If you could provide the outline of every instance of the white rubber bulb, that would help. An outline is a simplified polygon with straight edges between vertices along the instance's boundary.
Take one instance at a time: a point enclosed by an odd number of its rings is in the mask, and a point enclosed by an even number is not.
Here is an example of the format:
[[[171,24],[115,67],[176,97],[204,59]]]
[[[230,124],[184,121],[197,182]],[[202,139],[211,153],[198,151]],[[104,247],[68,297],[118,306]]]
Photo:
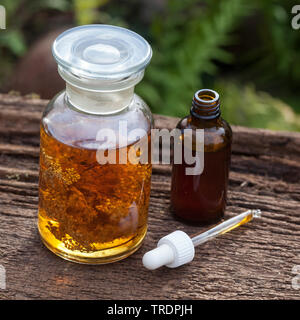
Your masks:
[[[154,270],[162,266],[167,265],[173,262],[175,257],[174,258],[174,253],[172,248],[166,244],[162,244],[156,248],[146,253],[143,257],[143,264],[146,268],[150,270]]]
[[[193,243],[189,236],[183,231],[177,230],[160,239],[158,243],[156,248],[146,253],[143,258],[143,263],[146,268],[150,270],[154,270],[162,266],[166,266],[170,268],[175,268],[190,262],[193,260],[195,252]]]

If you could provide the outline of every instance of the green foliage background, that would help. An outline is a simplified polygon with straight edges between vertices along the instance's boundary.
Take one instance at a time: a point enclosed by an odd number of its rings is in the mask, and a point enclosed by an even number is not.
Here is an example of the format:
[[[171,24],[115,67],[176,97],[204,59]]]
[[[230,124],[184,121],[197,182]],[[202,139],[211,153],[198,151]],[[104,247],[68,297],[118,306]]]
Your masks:
[[[166,0],[163,9],[157,10],[152,14],[151,19],[146,23],[139,13],[147,1],[79,0],[6,0],[1,2],[6,8],[10,29],[0,33],[1,60],[0,65],[2,77],[12,72],[16,59],[24,54],[27,49],[26,33],[23,28],[31,18],[34,22],[35,13],[46,10],[56,14],[72,12],[74,24],[104,23],[119,25],[133,29],[149,40],[153,49],[153,59],[146,71],[145,78],[137,87],[137,92],[148,102],[153,112],[181,117],[188,113],[192,97],[196,90],[206,87],[217,89],[222,97],[222,115],[233,124],[282,130],[300,130],[300,61],[297,57],[300,50],[300,30],[293,30],[291,26],[291,7],[297,3],[293,1],[265,0],[255,0],[251,1],[241,0]]]

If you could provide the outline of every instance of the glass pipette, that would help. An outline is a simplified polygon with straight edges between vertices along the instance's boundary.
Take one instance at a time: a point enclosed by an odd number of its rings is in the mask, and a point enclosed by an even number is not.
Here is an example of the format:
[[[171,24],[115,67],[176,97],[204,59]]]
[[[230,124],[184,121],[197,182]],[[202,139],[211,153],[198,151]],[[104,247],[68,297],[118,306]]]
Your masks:
[[[164,265],[171,268],[175,268],[193,260],[195,252],[194,247],[204,243],[218,236],[234,229],[252,220],[252,219],[261,217],[261,212],[258,208],[254,210],[249,210],[229,219],[206,231],[205,232],[196,234],[191,237],[186,234],[185,232],[178,230],[160,239],[156,248],[146,253],[143,258],[143,263],[146,268],[150,270],[156,269]]]

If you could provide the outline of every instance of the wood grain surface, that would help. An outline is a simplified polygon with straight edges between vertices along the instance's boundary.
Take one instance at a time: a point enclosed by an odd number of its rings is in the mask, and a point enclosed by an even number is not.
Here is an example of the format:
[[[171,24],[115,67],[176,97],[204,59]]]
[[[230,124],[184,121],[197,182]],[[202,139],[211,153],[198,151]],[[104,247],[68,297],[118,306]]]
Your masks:
[[[149,229],[143,245],[136,253],[124,260],[113,264],[93,266],[77,264],[63,260],[45,248],[40,240],[37,229],[39,134],[39,123],[43,109],[48,101],[34,98],[0,94],[0,264],[6,268],[6,290],[0,289],[0,299],[300,299],[300,290],[291,283],[297,284],[297,277],[292,268],[300,263],[300,133],[278,132],[240,127],[233,127],[234,137],[228,204],[225,219],[252,207],[262,209],[263,217],[220,237],[197,248],[195,258],[192,263],[176,269],[163,268],[151,272],[143,268],[141,260],[144,253],[153,248],[161,237],[179,228],[191,234],[208,227],[186,225],[174,218],[170,210],[169,194],[170,190],[170,166],[155,165],[153,169],[151,199],[149,213]],[[156,116],[156,127],[161,128],[173,128],[179,119]]]

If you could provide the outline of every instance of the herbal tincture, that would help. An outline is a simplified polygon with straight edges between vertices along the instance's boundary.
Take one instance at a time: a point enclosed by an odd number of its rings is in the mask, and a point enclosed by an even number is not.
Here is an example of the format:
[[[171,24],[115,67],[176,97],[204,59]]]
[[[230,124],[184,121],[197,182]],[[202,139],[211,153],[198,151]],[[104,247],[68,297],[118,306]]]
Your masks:
[[[220,115],[220,102],[218,93],[212,90],[204,89],[196,92],[193,99],[190,115],[180,120],[177,126],[184,135],[184,129],[204,129],[204,163],[203,172],[198,175],[186,175],[186,168],[191,166],[184,162],[181,164],[173,164],[172,172],[171,205],[176,215],[183,219],[188,221],[208,223],[216,221],[223,217],[225,209],[226,203],[228,180],[231,152],[232,132],[230,126]],[[184,149],[184,142],[182,146]]]
[[[139,248],[146,234],[148,209],[150,192],[151,163],[128,162],[129,149],[142,139],[150,145],[150,133],[153,123],[151,112],[143,100],[134,93],[134,86],[142,79],[145,68],[150,61],[152,53],[150,46],[142,37],[133,32],[123,28],[104,25],[88,25],[68,30],[60,35],[53,44],[53,54],[58,64],[58,71],[66,83],[66,90],[58,94],[49,104],[44,112],[41,124],[39,199],[38,227],[42,240],[48,248],[58,255],[66,259],[83,263],[109,263],[124,258]],[[116,163],[102,163],[99,154],[104,155],[110,151],[114,151]],[[138,129],[139,135],[127,136],[126,132],[133,132]],[[103,136],[99,135],[102,129],[110,134]],[[120,130],[126,125],[126,131]],[[121,162],[120,153],[123,157]]]

